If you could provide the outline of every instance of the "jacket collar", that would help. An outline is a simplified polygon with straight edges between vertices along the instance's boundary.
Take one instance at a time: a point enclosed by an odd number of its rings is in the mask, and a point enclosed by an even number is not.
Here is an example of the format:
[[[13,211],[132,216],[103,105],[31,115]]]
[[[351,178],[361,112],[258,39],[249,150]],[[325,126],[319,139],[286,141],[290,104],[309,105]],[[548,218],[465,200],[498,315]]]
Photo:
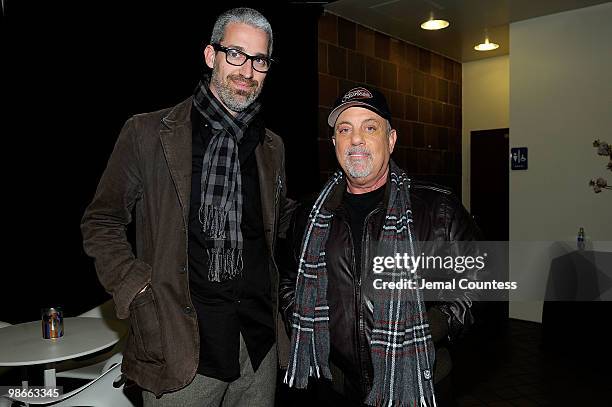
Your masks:
[[[346,190],[346,174],[339,183],[334,189],[324,204],[324,208],[334,213],[344,209],[344,207],[342,203],[344,194]],[[391,190],[390,189],[391,180],[390,182],[390,172],[384,187],[385,191],[384,196],[382,202],[379,203],[376,208],[384,208],[386,213]]]
[[[255,150],[258,172],[263,217],[264,231],[270,252],[273,253],[273,247],[275,223],[275,212],[278,207],[281,190],[280,170],[283,158],[281,153],[278,148],[270,131],[266,129],[264,138],[262,143],[258,144]]]
[[[193,97],[190,97],[173,107],[168,113],[167,115],[162,118],[162,123],[169,129],[180,126],[190,124],[190,115],[192,104]]]
[[[189,214],[189,206],[191,190],[192,158],[192,128],[190,118],[190,113],[192,102],[192,96],[172,108],[167,115],[162,118],[162,126],[160,130],[160,139],[169,170],[177,191],[179,200],[183,213],[184,222],[186,227]]]

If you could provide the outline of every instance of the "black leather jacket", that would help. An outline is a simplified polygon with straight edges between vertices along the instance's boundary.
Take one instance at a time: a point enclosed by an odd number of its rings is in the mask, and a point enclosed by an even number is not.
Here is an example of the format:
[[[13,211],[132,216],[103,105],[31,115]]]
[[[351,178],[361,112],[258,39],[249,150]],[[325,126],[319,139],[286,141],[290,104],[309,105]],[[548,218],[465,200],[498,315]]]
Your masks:
[[[328,272],[328,300],[330,311],[331,362],[343,372],[351,387],[365,395],[372,386],[372,369],[369,344],[373,325],[371,295],[374,289],[372,285],[372,266],[373,248],[381,230],[386,210],[385,206],[390,192],[386,186],[385,198],[366,218],[362,243],[362,276],[354,276],[355,260],[352,236],[346,208],[342,205],[343,188],[336,188],[325,207],[335,213],[326,247]],[[479,240],[480,232],[471,217],[455,196],[444,187],[412,180],[410,193],[415,231],[418,241],[429,241],[425,255],[440,254],[437,250],[444,248],[445,254],[460,255],[459,251],[465,250],[463,245],[447,244],[451,242]],[[436,364],[434,375],[435,383],[449,374],[451,366],[450,355],[444,345],[456,339],[474,321],[470,310],[473,299],[469,292],[461,297],[446,301],[427,302],[428,315],[433,338],[436,345]],[[295,285],[300,247],[311,204],[302,206],[295,212],[284,248],[278,251],[286,254],[279,260],[280,286],[279,292],[281,309],[288,332],[293,311]],[[472,279],[477,277],[467,273],[463,277]]]

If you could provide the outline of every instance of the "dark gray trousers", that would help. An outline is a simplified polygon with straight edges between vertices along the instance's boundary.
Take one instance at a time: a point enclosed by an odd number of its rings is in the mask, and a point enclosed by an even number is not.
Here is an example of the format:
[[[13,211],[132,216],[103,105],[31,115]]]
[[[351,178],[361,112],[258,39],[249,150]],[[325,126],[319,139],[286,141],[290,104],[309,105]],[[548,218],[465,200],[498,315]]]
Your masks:
[[[258,368],[257,373],[253,370],[244,341],[241,335],[239,359],[241,371],[241,376],[233,382],[226,382],[198,374],[188,386],[175,392],[163,394],[159,399],[152,392],[142,391],[144,407],[241,407],[246,406],[273,407],[275,394],[277,369],[277,357],[276,344],[274,344]]]

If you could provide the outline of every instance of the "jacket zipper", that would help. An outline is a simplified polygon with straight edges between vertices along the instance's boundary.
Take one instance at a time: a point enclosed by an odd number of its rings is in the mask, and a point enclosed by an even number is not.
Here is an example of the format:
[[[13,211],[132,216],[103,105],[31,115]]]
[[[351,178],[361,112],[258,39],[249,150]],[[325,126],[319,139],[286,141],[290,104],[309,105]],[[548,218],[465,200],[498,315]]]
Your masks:
[[[366,239],[367,235],[367,226],[371,216],[380,209],[376,208],[365,217],[364,224],[364,228],[362,232],[362,249],[361,251],[362,255],[361,262],[362,266],[358,277],[351,273],[355,298],[355,309],[357,317],[355,328],[356,348],[358,363],[362,372],[366,371],[363,365],[361,343],[361,339],[364,332],[363,309],[361,291],[362,274],[364,273],[367,262],[368,250],[366,245],[370,242]],[[349,231],[348,236],[351,242],[351,247],[352,265],[354,271],[357,261],[356,263],[355,252],[355,248],[351,228],[347,220],[342,220]],[[361,387],[364,394],[367,392],[366,383],[362,380]]]
[[[361,290],[362,277],[367,271],[367,267],[369,255],[369,249],[368,226],[371,217],[380,210],[380,208],[376,208],[367,215],[364,221],[364,227],[362,233],[362,245],[361,250],[362,254],[361,259],[361,269],[358,278],[359,301],[358,304],[358,324],[359,332],[358,330],[359,356],[360,365],[363,375],[367,372],[366,366],[363,365],[363,360],[361,356],[362,351],[361,346],[361,340],[362,336],[365,336],[365,332],[363,314],[363,308]],[[362,380],[362,391],[365,395],[367,392],[367,385],[365,380]],[[368,377],[368,382],[372,379]]]
[[[270,250],[270,260],[275,270],[277,277],[279,273],[277,265],[274,256],[276,240],[278,220],[280,213],[280,208],[278,208],[279,198],[282,187],[282,181],[279,173],[275,179],[277,179],[275,191],[273,211],[274,221],[273,220],[272,240],[272,244]],[[276,311],[274,317],[273,315],[275,330],[278,325],[279,312],[279,298],[278,294],[280,289],[280,278],[277,278],[274,299],[273,299],[275,306]],[[279,356],[279,349],[277,346],[277,359]]]
[[[280,213],[280,208],[278,208],[280,193],[282,189],[282,180],[279,173],[277,177],[275,192],[273,211],[274,213],[274,220],[272,234],[273,232],[272,241],[272,245],[271,249],[272,255],[274,254],[276,237],[277,233],[278,218]]]
[[[354,273],[350,273],[353,284],[354,295],[355,301],[355,313],[357,317],[356,320],[357,322],[354,327],[355,341],[356,343],[352,344],[355,346],[358,365],[361,366],[362,364],[361,360],[360,339],[360,279],[355,277]],[[355,252],[355,248],[351,228],[349,224],[345,219],[343,221],[348,231],[348,237],[351,243],[351,261],[353,272],[355,269],[356,263]]]

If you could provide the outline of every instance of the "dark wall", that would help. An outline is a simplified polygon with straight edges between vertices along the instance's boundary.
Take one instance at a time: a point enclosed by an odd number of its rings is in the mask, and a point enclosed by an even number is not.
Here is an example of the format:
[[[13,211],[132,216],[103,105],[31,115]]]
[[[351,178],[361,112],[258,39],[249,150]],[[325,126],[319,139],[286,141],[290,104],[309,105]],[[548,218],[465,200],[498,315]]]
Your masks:
[[[461,195],[461,87],[462,77],[461,64],[448,58],[349,21],[331,14],[324,14],[319,21],[318,67],[319,73],[319,123],[321,170],[321,177],[325,179],[337,166],[326,119],[336,98],[350,89],[361,84],[377,88],[385,95],[393,115],[392,126],[399,132],[393,158],[409,175],[445,185]]]
[[[281,62],[269,73],[263,95],[267,125],[282,136],[286,143],[289,194],[297,196],[316,190],[318,180],[317,139],[317,22],[321,6],[304,4],[241,2],[188,2],[184,5],[165,2],[159,4],[129,1],[117,3],[92,2],[40,4],[12,3],[2,22],[2,90],[3,108],[1,132],[4,143],[4,216],[9,226],[5,239],[1,320],[16,322],[39,318],[39,307],[46,305],[64,305],[67,315],[75,315],[104,301],[108,296],[97,281],[92,261],[83,253],[79,225],[83,211],[91,199],[122,124],[133,114],[156,110],[176,104],[191,94],[205,68],[201,55],[217,15],[228,8],[245,5],[257,8],[269,18],[275,32],[274,56]]]

